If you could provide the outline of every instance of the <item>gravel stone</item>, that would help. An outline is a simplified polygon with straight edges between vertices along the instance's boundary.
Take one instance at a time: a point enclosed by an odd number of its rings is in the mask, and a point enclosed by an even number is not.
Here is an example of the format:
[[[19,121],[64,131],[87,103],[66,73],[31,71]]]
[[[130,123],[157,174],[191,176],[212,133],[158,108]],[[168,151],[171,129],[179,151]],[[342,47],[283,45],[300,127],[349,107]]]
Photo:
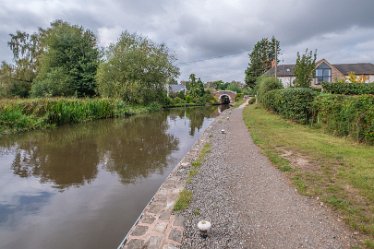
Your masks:
[[[182,239],[182,232],[176,229],[172,229],[169,235],[169,239],[176,242],[180,243]]]

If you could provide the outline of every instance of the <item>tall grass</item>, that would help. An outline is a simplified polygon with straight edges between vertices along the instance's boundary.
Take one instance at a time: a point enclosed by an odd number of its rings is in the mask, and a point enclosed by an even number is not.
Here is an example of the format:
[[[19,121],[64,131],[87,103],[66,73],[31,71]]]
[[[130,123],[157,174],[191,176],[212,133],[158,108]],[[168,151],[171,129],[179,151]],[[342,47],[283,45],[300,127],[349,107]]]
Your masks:
[[[128,116],[136,114],[160,109],[162,107],[153,105],[149,106],[131,106],[119,99],[100,98],[92,99],[62,98],[44,98],[42,99],[8,99],[0,100],[0,134],[6,134],[24,131],[50,127],[66,124],[84,122],[92,120]]]

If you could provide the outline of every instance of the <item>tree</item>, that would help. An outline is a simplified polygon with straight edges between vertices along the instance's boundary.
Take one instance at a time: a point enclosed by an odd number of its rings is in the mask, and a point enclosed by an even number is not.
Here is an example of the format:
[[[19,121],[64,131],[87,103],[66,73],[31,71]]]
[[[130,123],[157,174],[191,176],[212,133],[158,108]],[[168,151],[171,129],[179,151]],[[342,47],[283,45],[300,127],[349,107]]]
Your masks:
[[[110,46],[106,52],[106,60],[99,65],[97,77],[98,88],[100,95],[107,97],[119,97],[130,103],[145,104],[153,102],[160,102],[164,101],[166,94],[166,84],[173,81],[179,74],[179,69],[173,65],[175,58],[170,53],[167,47],[163,44],[156,44],[147,38],[134,34],[123,32],[117,43]]]
[[[249,55],[249,63],[247,68],[245,72],[245,82],[248,86],[253,88],[256,84],[257,78],[262,75],[271,68],[273,59],[274,61],[276,56],[279,57],[280,49],[280,44],[278,40],[274,37],[272,37],[271,40],[264,38],[256,43],[252,51]],[[277,64],[279,61],[277,58]]]
[[[44,30],[40,30],[40,36],[39,40],[43,51],[40,55],[38,73],[32,88],[32,94],[35,96],[75,96],[79,97],[94,96],[96,93],[96,82],[95,77],[99,60],[98,59],[99,53],[95,36],[91,31],[83,29],[83,27],[70,24],[60,20],[51,23],[51,28]]]
[[[1,66],[1,85],[3,95],[10,96],[27,97],[31,88],[31,85],[37,73],[38,63],[38,56],[41,51],[39,36],[37,33],[31,35],[25,32],[18,31],[14,34],[10,34],[10,40],[8,43],[8,45],[11,50],[13,54],[13,64],[11,65],[4,62]],[[7,84],[6,88],[4,84]]]
[[[242,91],[242,87],[241,83],[236,81],[232,81],[232,83],[231,81],[227,87],[227,90],[233,91],[239,93],[243,92]]]
[[[11,65],[8,64],[4,61],[3,61],[0,68],[0,97],[7,97],[11,95],[10,92],[10,90],[12,82],[12,70],[13,72]]]
[[[205,92],[204,87],[204,85],[200,78],[199,77],[197,81],[196,78],[195,74],[191,74],[189,78],[190,80],[188,84],[188,89],[187,87],[188,92],[187,92],[192,98],[196,98],[204,96]]]
[[[301,57],[299,52],[298,51],[297,56],[295,68],[295,86],[298,87],[310,87],[310,85],[314,77],[315,73],[315,69],[316,65],[315,65],[317,54],[317,52],[312,53],[312,51],[308,51],[308,49],[306,49],[304,54]]]

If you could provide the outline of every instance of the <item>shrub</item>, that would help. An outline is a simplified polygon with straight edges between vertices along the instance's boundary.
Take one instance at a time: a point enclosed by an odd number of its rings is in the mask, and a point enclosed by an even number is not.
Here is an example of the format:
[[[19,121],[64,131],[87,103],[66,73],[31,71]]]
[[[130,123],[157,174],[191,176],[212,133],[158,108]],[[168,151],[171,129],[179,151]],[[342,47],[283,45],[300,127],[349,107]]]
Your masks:
[[[357,83],[323,83],[322,85],[324,92],[336,94],[354,95],[367,94],[374,94],[374,83],[370,83],[366,84],[362,83],[361,84]]]
[[[248,102],[249,105],[254,104],[256,102],[256,98],[255,97],[251,97]]]
[[[277,113],[278,113],[285,118],[290,119],[297,122],[305,124],[311,121],[313,116],[313,100],[317,94],[312,90],[308,88],[288,88],[284,89],[273,90],[268,92],[263,96],[263,103],[264,107]]]
[[[245,95],[253,96],[255,95],[255,91],[254,88],[251,88],[247,86],[248,87],[245,87],[242,89],[242,93]]]
[[[280,80],[276,78],[272,77],[260,77],[257,82],[257,91],[258,99],[260,102],[261,103],[263,102],[263,98],[267,92],[277,89],[282,89],[283,87],[283,86]]]
[[[315,122],[319,124],[327,130],[332,133],[339,136],[349,136],[358,141],[370,144],[374,144],[374,95],[369,95],[349,96],[330,94],[323,94],[315,98],[313,105],[314,106]]]
[[[242,99],[243,97],[243,93],[238,93],[235,98],[235,101],[238,101]]]

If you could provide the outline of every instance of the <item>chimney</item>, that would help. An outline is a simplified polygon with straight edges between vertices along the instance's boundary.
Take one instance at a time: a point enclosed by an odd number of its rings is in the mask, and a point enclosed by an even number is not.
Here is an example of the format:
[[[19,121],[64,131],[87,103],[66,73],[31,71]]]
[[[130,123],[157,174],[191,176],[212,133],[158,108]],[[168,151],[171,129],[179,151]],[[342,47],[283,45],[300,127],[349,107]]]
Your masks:
[[[276,62],[274,58],[271,62],[271,68],[275,68],[276,66]]]

